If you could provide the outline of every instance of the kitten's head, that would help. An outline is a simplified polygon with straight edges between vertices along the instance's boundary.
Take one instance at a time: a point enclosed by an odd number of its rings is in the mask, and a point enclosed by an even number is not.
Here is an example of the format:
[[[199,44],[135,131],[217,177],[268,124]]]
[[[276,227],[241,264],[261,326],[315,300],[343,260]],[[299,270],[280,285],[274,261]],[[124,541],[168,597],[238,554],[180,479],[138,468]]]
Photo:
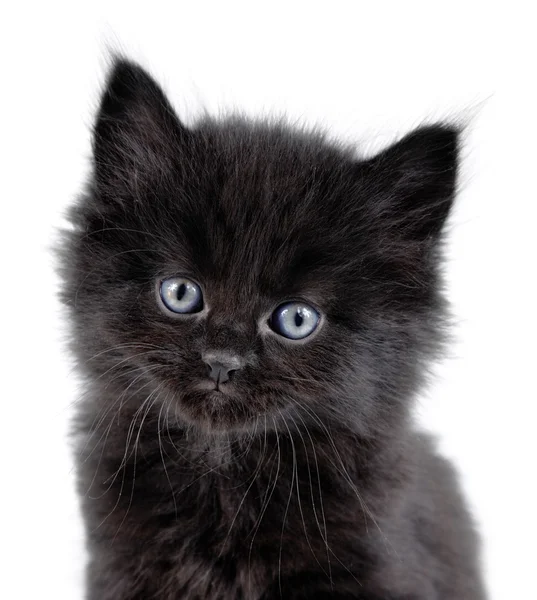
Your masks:
[[[139,67],[119,60],[110,75],[95,126],[92,182],[71,215],[74,228],[68,235],[64,259],[66,278],[64,299],[72,309],[78,357],[95,380],[124,391],[123,398],[146,399],[207,431],[249,430],[259,422],[278,427],[284,414],[288,422],[334,420],[364,432],[399,419],[419,380],[423,362],[437,346],[441,310],[436,273],[441,230],[452,203],[456,176],[457,132],[449,126],[421,127],[374,158],[359,161],[349,149],[280,124],[204,120],[191,129],[181,124],[157,84]]]

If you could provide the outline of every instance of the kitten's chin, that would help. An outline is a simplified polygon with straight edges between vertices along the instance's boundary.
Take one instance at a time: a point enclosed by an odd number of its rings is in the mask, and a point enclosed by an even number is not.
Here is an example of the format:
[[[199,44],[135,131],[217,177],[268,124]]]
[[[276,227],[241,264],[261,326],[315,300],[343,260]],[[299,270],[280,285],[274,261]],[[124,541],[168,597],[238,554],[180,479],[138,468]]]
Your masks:
[[[176,414],[178,418],[208,433],[244,432],[254,429],[259,417],[253,410],[234,393],[230,386],[223,385],[217,390],[213,385],[198,384],[187,392],[182,393],[176,400]]]

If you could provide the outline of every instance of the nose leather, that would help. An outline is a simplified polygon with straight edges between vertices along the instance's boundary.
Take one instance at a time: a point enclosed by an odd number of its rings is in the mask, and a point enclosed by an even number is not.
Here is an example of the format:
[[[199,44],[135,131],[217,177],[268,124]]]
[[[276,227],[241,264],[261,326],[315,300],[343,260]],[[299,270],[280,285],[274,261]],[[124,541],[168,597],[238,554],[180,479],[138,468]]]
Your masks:
[[[208,367],[209,377],[218,384],[228,382],[233,372],[238,370],[243,366],[243,362],[238,356],[220,352],[216,353],[208,352],[203,354],[202,359]]]
[[[224,383],[228,381],[233,370],[222,364],[217,362],[208,364],[209,368],[209,377],[217,383]]]

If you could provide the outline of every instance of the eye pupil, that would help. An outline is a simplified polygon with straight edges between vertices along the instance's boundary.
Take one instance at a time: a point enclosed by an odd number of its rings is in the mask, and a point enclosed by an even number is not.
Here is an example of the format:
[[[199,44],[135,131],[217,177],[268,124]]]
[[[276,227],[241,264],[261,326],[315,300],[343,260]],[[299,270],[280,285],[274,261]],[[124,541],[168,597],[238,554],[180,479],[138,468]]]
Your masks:
[[[185,284],[183,283],[181,283],[178,288],[177,291],[177,298],[178,300],[182,300],[185,294],[187,289]]]
[[[304,320],[304,318],[299,310],[297,310],[297,311],[295,314],[295,324],[298,328],[299,327],[303,324]]]

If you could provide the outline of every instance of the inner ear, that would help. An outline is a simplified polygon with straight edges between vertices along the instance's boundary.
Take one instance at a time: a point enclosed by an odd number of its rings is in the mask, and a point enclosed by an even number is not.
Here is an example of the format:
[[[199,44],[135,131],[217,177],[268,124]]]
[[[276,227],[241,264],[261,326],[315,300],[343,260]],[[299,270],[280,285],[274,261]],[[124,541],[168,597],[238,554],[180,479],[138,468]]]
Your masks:
[[[373,193],[374,210],[379,222],[388,228],[390,235],[411,241],[435,240],[440,234],[453,202],[456,186],[458,165],[459,131],[455,127],[443,125],[423,127],[412,132],[366,163],[365,168]]]
[[[107,198],[118,200],[130,199],[151,189],[155,182],[164,177],[174,168],[178,151],[185,142],[187,131],[180,123],[161,88],[149,74],[137,64],[118,58],[113,65],[102,97],[94,131],[93,150],[95,177],[98,190]]]

